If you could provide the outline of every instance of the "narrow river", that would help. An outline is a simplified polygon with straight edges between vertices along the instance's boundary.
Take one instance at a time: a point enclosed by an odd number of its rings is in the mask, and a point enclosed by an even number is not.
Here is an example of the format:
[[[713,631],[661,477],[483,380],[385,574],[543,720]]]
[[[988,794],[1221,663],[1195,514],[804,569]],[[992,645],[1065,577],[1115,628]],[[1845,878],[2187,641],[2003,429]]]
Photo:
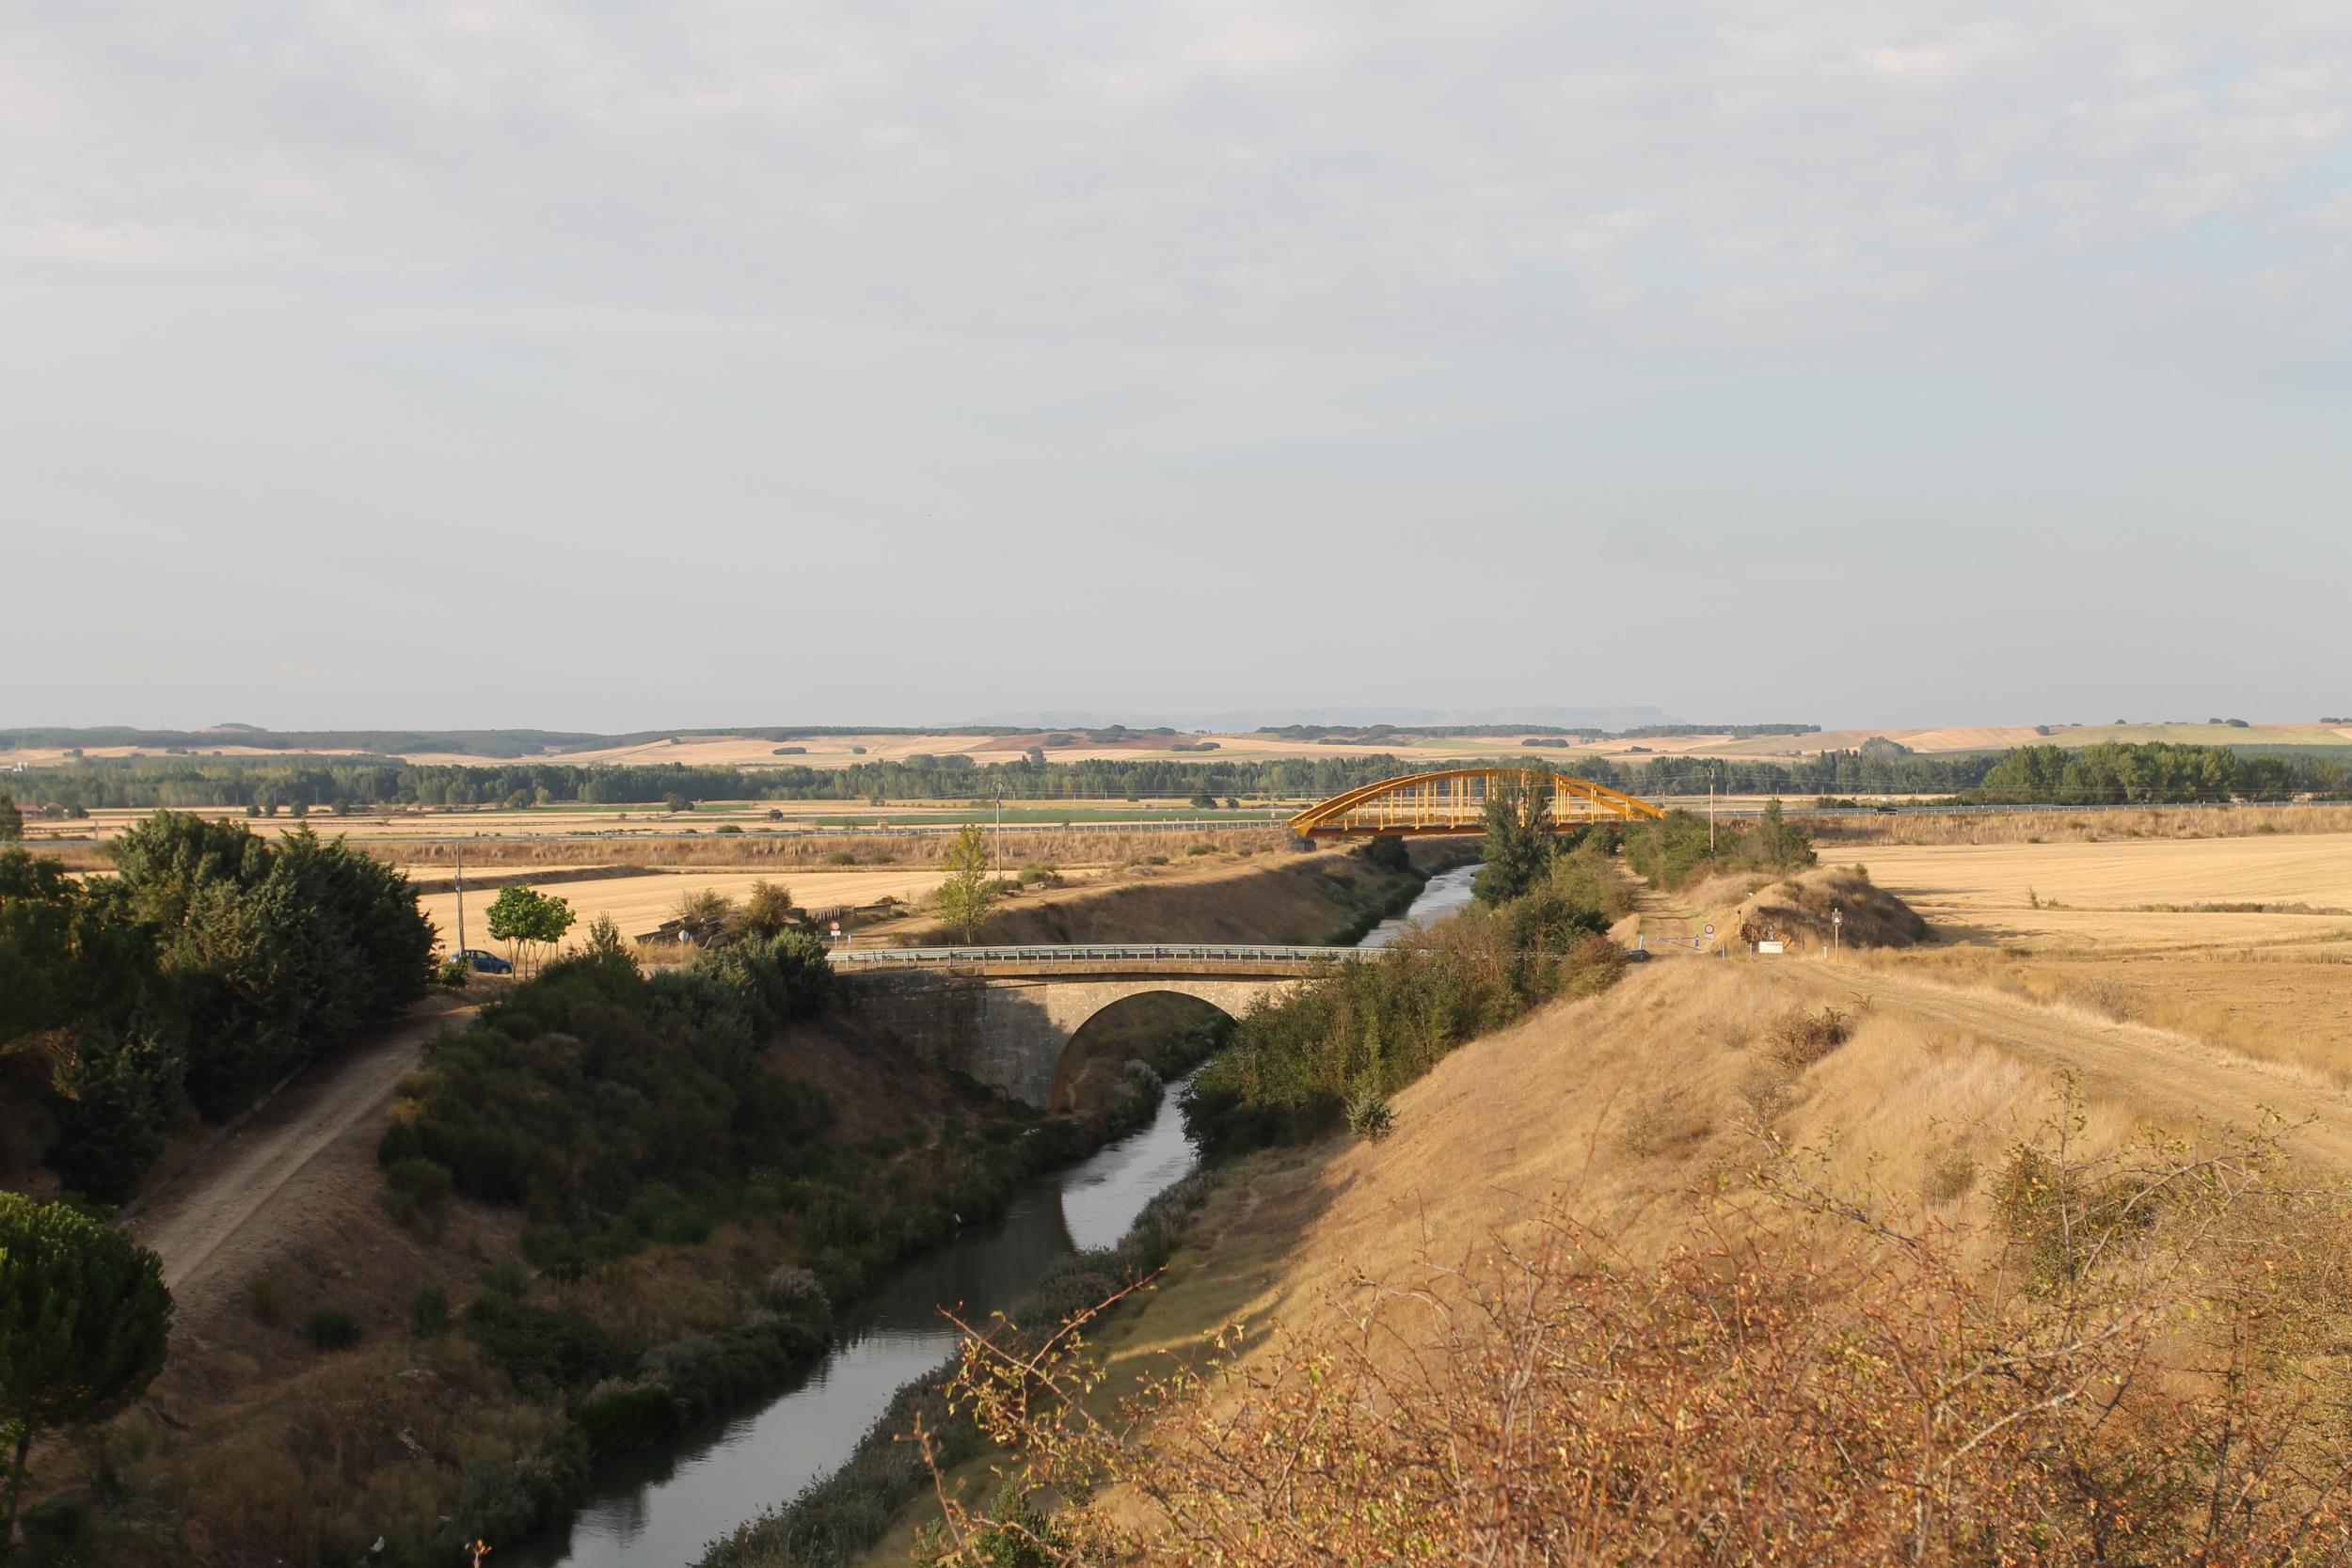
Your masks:
[[[678,1568],[698,1560],[707,1543],[838,1467],[902,1385],[940,1366],[957,1341],[937,1308],[960,1303],[975,1318],[1013,1306],[1057,1259],[1073,1250],[1114,1245],[1151,1198],[1188,1172],[1197,1160],[1176,1106],[1182,1083],[1169,1085],[1152,1121],[1064,1170],[1026,1184],[1003,1217],[903,1266],[844,1314],[834,1349],[763,1407],[712,1418],[662,1445],[599,1465],[588,1498],[565,1527],[501,1550],[499,1568]],[[1474,865],[1430,880],[1406,916],[1382,923],[1359,945],[1386,946],[1408,919],[1428,922],[1467,904]]]

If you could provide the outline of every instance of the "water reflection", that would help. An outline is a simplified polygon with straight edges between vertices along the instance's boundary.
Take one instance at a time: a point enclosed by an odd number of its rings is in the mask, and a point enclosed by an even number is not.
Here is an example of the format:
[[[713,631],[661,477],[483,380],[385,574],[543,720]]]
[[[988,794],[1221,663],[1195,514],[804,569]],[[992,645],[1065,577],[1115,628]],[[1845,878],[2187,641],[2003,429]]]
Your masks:
[[[903,1384],[937,1367],[952,1350],[956,1337],[938,1313],[944,1304],[979,1317],[1011,1306],[1034,1285],[1053,1261],[1076,1248],[1111,1246],[1131,1226],[1146,1201],[1186,1173],[1196,1159],[1174,1103],[1181,1085],[1170,1085],[1152,1123],[1057,1175],[1027,1185],[1001,1218],[903,1266],[845,1316],[837,1347],[799,1382],[760,1410],[709,1419],[658,1448],[619,1457],[598,1468],[594,1497],[576,1514],[566,1534],[517,1544],[500,1554],[505,1568],[673,1568],[697,1559],[707,1542],[837,1467]]]
[[[1442,917],[1457,912],[1471,901],[1472,887],[1481,864],[1474,863],[1450,870],[1429,879],[1406,914],[1389,919],[1374,928],[1358,945],[1368,948],[1383,948],[1394,942],[1409,924],[1426,926]]]
[[[1152,1123],[1057,1175],[1027,1184],[1003,1217],[903,1266],[844,1316],[837,1346],[804,1376],[759,1410],[709,1418],[658,1448],[621,1456],[597,1467],[593,1496],[564,1529],[501,1550],[498,1568],[675,1568],[697,1560],[707,1543],[838,1467],[901,1386],[941,1365],[956,1340],[937,1309],[959,1304],[968,1318],[1009,1307],[1032,1288],[1054,1260],[1073,1249],[1115,1245],[1149,1199],[1186,1173],[1196,1161],[1175,1104],[1182,1085],[1170,1085]],[[1360,945],[1385,947],[1412,920],[1425,925],[1468,904],[1474,864],[1432,879],[1406,915],[1381,924]]]

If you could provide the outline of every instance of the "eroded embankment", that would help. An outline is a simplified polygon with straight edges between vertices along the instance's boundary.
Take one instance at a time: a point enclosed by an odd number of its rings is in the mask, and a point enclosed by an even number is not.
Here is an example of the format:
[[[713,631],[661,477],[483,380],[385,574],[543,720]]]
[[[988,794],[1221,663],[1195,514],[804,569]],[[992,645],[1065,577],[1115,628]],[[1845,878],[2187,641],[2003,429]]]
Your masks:
[[[1089,1333],[1115,1390],[1206,1360],[1210,1333],[1243,1323],[1245,1354],[1164,1408],[1145,1441],[1092,1454],[1132,1481],[1097,1494],[1103,1514],[1146,1533],[1136,1562],[1177,1562],[1211,1540],[1235,1563],[1459,1560],[1463,1542],[1516,1560],[1555,1560],[1539,1544],[1573,1538],[1592,1556],[1697,1562],[1712,1519],[1802,1560],[1892,1560],[1894,1543],[1928,1542],[1916,1560],[1971,1560],[1955,1547],[2019,1517],[2050,1522],[2036,1560],[2085,1563],[2099,1520],[2165,1543],[2167,1560],[2297,1536],[2299,1510],[2343,1497],[2334,1467],[2269,1471],[2244,1509],[2188,1518],[2176,1497],[2250,1480],[2215,1449],[2185,1453],[2173,1433],[2253,1431],[2286,1453],[2332,1442],[2292,1370],[2331,1349],[2345,1288],[2342,1214],[2307,1189],[2345,1174],[2318,1140],[2289,1131],[2290,1169],[2182,1099],[2157,1103],[2122,1078],[2066,1084],[2081,1051],[2152,1042],[2013,1000],[1962,1015],[1943,996],[1853,965],[1693,959],[1640,966],[1606,995],[1555,1005],[1455,1051],[1393,1100],[1393,1132],[1252,1156],[1231,1170],[1187,1229],[1159,1287]],[[2259,1120],[2245,1064],[2208,1060],[2210,1109]],[[1465,1465],[1516,1478],[1500,1501],[1442,1482]],[[2233,1351],[2254,1326],[2293,1339],[2294,1353]],[[998,1483],[978,1465],[955,1478],[983,1509]],[[1978,1366],[1981,1343],[2017,1344],[2016,1360]],[[2151,1119],[2197,1141],[2175,1146],[2140,1136]],[[1283,1465],[1308,1438],[1330,1464]],[[2345,1560],[2333,1537],[2311,1560]]]
[[[1379,918],[1407,903],[1434,867],[1458,863],[1470,853],[1458,846],[1418,846],[1404,863],[1377,862],[1360,848],[1328,849],[1254,857],[1201,874],[1171,873],[1166,877],[1014,899],[993,911],[974,938],[982,943],[1074,943],[1148,942],[1248,942],[1309,944],[1352,941]],[[935,923],[925,922],[888,932],[892,941],[948,940]]]

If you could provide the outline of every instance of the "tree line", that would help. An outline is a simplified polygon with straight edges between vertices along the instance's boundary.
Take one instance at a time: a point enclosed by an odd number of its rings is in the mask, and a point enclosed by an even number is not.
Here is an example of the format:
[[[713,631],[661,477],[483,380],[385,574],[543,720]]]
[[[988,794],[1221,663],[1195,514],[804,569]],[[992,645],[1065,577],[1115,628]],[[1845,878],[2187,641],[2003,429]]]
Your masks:
[[[76,880],[56,859],[0,848],[0,1160],[47,1163],[72,1189],[110,1202],[127,1196],[182,1117],[225,1120],[299,1063],[400,1012],[425,990],[435,933],[405,877],[360,852],[306,831],[266,841],[239,824],[160,812],[110,845],[116,876]]]
[[[1056,760],[1036,750],[1000,762],[981,763],[963,753],[868,761],[833,769],[796,765],[756,769],[665,764],[589,767],[547,761],[481,765],[219,758],[99,759],[16,775],[12,786],[29,808],[60,811],[132,808],[346,811],[385,806],[468,807],[549,804],[628,805],[727,800],[883,801],[1006,800],[1321,798],[1404,773],[1491,763],[1493,758],[1443,760],[1378,755],[1195,762],[1154,758]],[[1870,795],[1953,796],[1984,803],[2088,803],[2346,795],[2347,768],[2328,748],[2248,750],[2165,744],[2106,743],[2078,750],[2039,745],[2004,752],[1915,754],[1890,744],[1782,760],[1657,756],[1637,761],[1582,756],[1518,759],[1632,792],[1659,796],[1718,794],[1845,797]]]

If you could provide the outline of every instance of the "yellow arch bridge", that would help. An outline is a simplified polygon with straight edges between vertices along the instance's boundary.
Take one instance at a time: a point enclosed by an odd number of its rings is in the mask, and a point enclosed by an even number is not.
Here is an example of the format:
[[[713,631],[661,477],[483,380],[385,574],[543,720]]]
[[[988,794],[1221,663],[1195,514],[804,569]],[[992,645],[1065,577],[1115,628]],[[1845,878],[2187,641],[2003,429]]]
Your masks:
[[[1603,785],[1547,770],[1501,768],[1468,768],[1388,778],[1343,793],[1292,816],[1288,825],[1301,838],[1391,835],[1406,837],[1470,836],[1483,833],[1485,813],[1490,794],[1514,780],[1529,792],[1547,792],[1546,815],[1553,831],[1571,831],[1604,821],[1629,821],[1663,816],[1661,807]]]

